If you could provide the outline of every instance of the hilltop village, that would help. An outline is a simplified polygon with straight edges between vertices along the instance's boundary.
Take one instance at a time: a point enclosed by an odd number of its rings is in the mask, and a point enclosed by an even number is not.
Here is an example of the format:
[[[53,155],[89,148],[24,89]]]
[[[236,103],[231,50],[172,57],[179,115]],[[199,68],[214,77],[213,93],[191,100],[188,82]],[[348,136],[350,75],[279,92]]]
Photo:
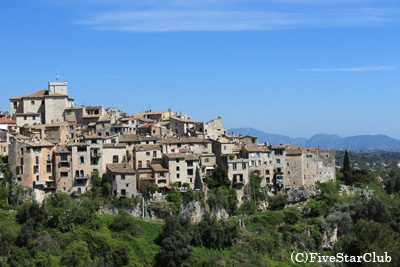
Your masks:
[[[193,120],[188,115],[175,112],[171,110],[157,111],[149,110],[130,115],[115,108],[104,108],[100,106],[74,106],[74,100],[68,96],[67,81],[57,81],[48,82],[48,88],[34,93],[10,98],[10,113],[0,113],[0,154],[7,156],[16,183],[35,190],[36,201],[42,201],[45,195],[52,192],[64,192],[71,194],[80,195],[91,189],[91,174],[96,171],[104,181],[108,181],[112,186],[112,195],[119,198],[137,196],[145,192],[146,183],[155,183],[158,187],[157,195],[163,195],[173,188],[182,191],[190,189],[199,191],[205,189],[204,178],[211,175],[214,168],[219,165],[224,165],[240,201],[244,188],[249,182],[252,175],[261,176],[261,187],[268,188],[271,195],[284,193],[283,187],[298,187],[335,179],[335,151],[319,148],[304,148],[287,144],[278,144],[258,143],[257,136],[228,134],[223,126],[222,116],[207,122]]]

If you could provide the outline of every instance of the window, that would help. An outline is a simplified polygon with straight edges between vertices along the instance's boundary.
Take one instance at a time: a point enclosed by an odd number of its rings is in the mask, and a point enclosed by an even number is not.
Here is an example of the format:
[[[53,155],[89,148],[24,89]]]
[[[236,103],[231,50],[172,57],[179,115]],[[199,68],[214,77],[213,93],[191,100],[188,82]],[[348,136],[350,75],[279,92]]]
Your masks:
[[[36,181],[39,181],[39,176],[36,176]]]
[[[67,161],[67,154],[61,154],[60,156],[60,160],[63,161]]]
[[[119,158],[118,155],[113,155],[113,163],[118,163],[119,162]]]
[[[114,175],[112,175],[112,181],[115,181],[116,176]]]
[[[23,166],[24,164],[24,158],[20,158],[20,165]]]
[[[18,105],[17,102],[12,103],[14,104],[14,109],[17,109]]]
[[[55,139],[55,134],[52,134],[51,137],[51,139]]]
[[[208,163],[209,161],[209,159],[207,158],[205,158],[205,163]]]
[[[47,161],[48,161],[52,160],[50,159],[50,155],[48,153],[47,157]]]
[[[27,116],[24,116],[24,120],[27,120]]]
[[[287,163],[287,167],[289,167],[289,163]]]
[[[264,164],[264,166],[267,166],[267,161],[265,161]]]
[[[188,169],[187,172],[188,175],[192,176],[193,174],[193,169]]]
[[[157,151],[153,151],[153,157],[157,157]]]
[[[81,156],[80,158],[79,156],[79,164],[86,163],[86,161],[85,157]]]
[[[31,105],[32,105],[36,104],[34,102],[36,101],[31,101]]]
[[[188,167],[192,167],[193,165],[193,161],[187,161],[187,165]]]
[[[68,172],[60,172],[60,176],[63,177],[67,177],[68,176]]]
[[[233,170],[236,170],[237,168],[237,164],[235,162],[233,165]]]
[[[126,191],[127,190],[123,189],[121,191],[121,196],[126,196]]]
[[[125,180],[125,175],[121,175],[121,180]]]
[[[178,165],[176,168],[176,171],[180,171],[180,167]]]
[[[224,146],[224,150],[227,150],[227,146]]]
[[[149,157],[150,156],[150,152],[146,152],[146,156]]]
[[[312,155],[306,155],[306,158],[312,158]]]
[[[179,159],[176,159],[176,163],[179,163]]]
[[[142,161],[138,161],[138,168],[142,168]]]
[[[280,156],[283,155],[283,149],[276,149],[275,151],[275,155],[279,156],[278,155]]]
[[[177,178],[180,178],[180,174],[177,174]]]
[[[51,173],[51,164],[47,164],[46,167],[46,171],[47,173]]]
[[[67,115],[71,115],[71,111],[69,110],[67,111],[66,112]]]
[[[150,167],[150,160],[147,160],[146,163],[146,167]]]
[[[280,165],[279,164],[281,163],[280,159],[276,159],[276,164]]]
[[[246,164],[244,162],[242,165],[242,169],[245,170],[246,168]]]
[[[36,165],[40,164],[39,163],[39,158],[40,157],[36,156]]]

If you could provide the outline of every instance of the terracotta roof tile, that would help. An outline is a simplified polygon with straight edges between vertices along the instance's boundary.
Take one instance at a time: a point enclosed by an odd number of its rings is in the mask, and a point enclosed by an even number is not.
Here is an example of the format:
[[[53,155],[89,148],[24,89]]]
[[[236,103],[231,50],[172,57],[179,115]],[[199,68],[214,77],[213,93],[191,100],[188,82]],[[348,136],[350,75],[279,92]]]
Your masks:
[[[116,163],[112,164],[106,164],[106,168],[112,172],[117,173],[135,173],[135,171],[132,166],[131,166],[127,163]]]
[[[165,156],[170,159],[177,158],[184,158],[186,157],[182,154],[178,153],[164,153]]]
[[[166,172],[169,170],[165,168],[160,164],[152,164],[151,167],[154,171],[159,172]]]
[[[0,118],[0,124],[16,124],[16,121],[10,119],[4,118]]]

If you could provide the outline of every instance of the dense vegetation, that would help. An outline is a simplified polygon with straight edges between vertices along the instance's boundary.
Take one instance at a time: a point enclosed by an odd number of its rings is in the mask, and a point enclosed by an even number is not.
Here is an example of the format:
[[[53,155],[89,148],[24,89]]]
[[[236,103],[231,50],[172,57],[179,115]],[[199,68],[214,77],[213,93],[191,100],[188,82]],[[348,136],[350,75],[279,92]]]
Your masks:
[[[374,251],[381,256],[386,251],[392,258],[392,262],[386,266],[400,266],[400,170],[394,166],[383,184],[378,181],[376,173],[366,170],[356,170],[352,162],[352,153],[349,153],[350,169],[346,162],[338,173],[339,181],[317,184],[320,193],[304,205],[284,208],[288,201],[286,195],[269,196],[260,186],[260,177],[254,175],[246,187],[241,206],[237,208],[237,196],[224,168],[220,167],[206,180],[209,190],[207,197],[201,192],[172,190],[165,205],[153,203],[153,208],[164,212],[165,222],[147,221],[132,217],[126,211],[140,207],[140,198],[112,199],[109,194],[109,185],[101,180],[96,173],[92,174],[93,190],[80,197],[71,197],[64,193],[51,194],[42,206],[30,201],[20,203],[17,197],[18,189],[9,178],[10,173],[6,163],[2,160],[0,167],[7,173],[0,185],[0,202],[3,208],[0,212],[0,266],[259,266],[302,266],[308,264],[293,264],[289,257],[293,250],[313,252],[329,255],[339,252],[356,255]],[[206,214],[201,222],[192,224],[189,219],[180,215],[183,204],[191,201],[196,201],[213,209],[225,208],[231,216],[226,220],[215,220],[210,214]],[[122,208],[118,215],[98,214],[106,198],[112,206]],[[367,185],[376,193],[369,198],[356,192],[357,186],[365,189]],[[327,238],[336,231],[338,240],[333,244],[329,243]],[[268,210],[260,212],[257,207],[264,202],[269,202]],[[350,195],[341,195],[344,184],[356,184],[355,188],[351,186],[346,186]],[[148,187],[149,195],[153,189]]]

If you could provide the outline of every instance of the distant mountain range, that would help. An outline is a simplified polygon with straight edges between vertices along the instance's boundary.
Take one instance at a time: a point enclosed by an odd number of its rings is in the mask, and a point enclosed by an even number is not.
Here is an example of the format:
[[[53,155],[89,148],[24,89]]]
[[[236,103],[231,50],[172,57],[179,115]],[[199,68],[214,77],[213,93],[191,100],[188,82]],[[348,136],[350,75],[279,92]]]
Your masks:
[[[373,151],[377,150],[394,151],[400,151],[400,140],[395,139],[384,135],[362,135],[347,137],[341,137],[334,134],[330,135],[326,134],[316,134],[309,139],[305,138],[291,138],[287,136],[275,134],[269,134],[253,128],[235,128],[227,130],[228,135],[234,132],[235,135],[245,135],[249,134],[258,137],[259,143],[267,142],[274,145],[285,144],[290,143],[294,145],[298,145],[311,148],[319,146],[323,148],[341,150],[347,149],[350,151]]]

